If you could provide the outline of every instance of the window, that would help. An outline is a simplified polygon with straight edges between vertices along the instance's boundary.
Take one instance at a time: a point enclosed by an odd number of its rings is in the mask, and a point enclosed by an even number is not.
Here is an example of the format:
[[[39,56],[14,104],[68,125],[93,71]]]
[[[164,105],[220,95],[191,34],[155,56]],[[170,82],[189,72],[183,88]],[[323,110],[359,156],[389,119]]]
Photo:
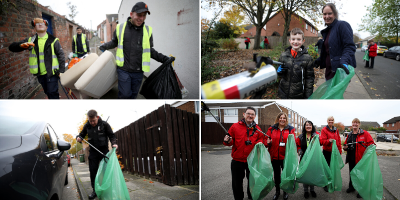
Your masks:
[[[57,145],[57,141],[58,139],[56,134],[50,125],[49,124],[47,128],[49,129],[50,137],[51,141],[53,145],[53,150],[54,150],[58,149]]]
[[[227,116],[237,116],[238,114],[238,110],[236,109],[225,109],[224,111],[224,115]]]
[[[392,127],[394,127],[394,123],[392,123]]]
[[[214,109],[210,109],[210,111],[214,116],[218,116],[218,110]],[[211,115],[209,112],[206,112],[206,115],[212,116]]]
[[[306,30],[308,30],[308,24],[306,24]]]
[[[47,151],[52,151],[54,150],[53,145],[51,141],[51,140],[49,132],[48,127],[46,127],[43,134],[46,144],[47,147]]]

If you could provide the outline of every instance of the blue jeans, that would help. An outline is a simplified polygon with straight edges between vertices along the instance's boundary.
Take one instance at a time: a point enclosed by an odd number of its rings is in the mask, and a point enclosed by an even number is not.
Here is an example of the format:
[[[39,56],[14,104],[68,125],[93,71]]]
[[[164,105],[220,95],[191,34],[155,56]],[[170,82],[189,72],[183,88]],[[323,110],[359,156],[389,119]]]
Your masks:
[[[48,99],[59,99],[58,84],[58,77],[56,76],[51,76],[50,78],[46,75],[39,75],[41,76],[37,76],[39,83],[41,84],[45,94],[48,96]]]
[[[143,72],[128,72],[123,70],[119,68],[117,68],[118,78],[118,90],[119,90],[118,94],[118,98],[121,99],[136,99],[138,93],[142,82],[143,76]]]

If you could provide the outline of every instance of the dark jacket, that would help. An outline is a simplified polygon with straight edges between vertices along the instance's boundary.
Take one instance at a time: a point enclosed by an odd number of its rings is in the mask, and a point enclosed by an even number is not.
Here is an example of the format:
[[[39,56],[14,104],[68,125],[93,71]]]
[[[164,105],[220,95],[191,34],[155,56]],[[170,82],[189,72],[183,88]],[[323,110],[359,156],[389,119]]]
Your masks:
[[[360,143],[355,144],[355,162],[356,164],[361,160],[365,150],[367,149],[365,148],[373,144],[375,144],[373,139],[369,133],[367,131],[360,129],[360,133],[357,134],[356,141],[354,142],[358,142],[362,141],[364,142],[363,145],[359,144]],[[354,133],[352,132],[354,131],[350,132],[346,138],[344,144],[347,144],[351,142],[352,141],[348,141],[350,135]],[[349,153],[347,153],[346,158],[346,163],[348,163],[349,162],[348,157],[349,157]],[[366,147],[364,147],[365,145]],[[345,151],[347,151],[346,149]]]
[[[255,129],[249,129],[249,137],[247,137],[247,131],[248,129],[246,125],[247,124],[242,121],[237,122],[239,123],[234,123],[230,128],[228,132],[232,138],[231,142],[229,143],[224,142],[222,143],[226,146],[232,146],[233,144],[232,151],[231,155],[233,159],[233,160],[241,162],[247,162],[247,158],[250,153],[256,144],[260,142],[263,142],[264,138],[264,135]],[[251,145],[246,145],[245,141],[247,141],[247,140],[251,141]],[[257,124],[256,127],[257,129],[261,130],[259,126]],[[254,135],[253,133],[254,130]]]
[[[142,72],[142,57],[143,49],[142,45],[143,35],[143,29],[144,23],[139,27],[133,25],[130,21],[132,17],[128,17],[126,22],[127,24],[125,29],[123,42],[124,62],[124,66],[119,68],[125,71],[132,72]],[[153,39],[154,31],[150,37],[151,57],[159,62],[163,63],[169,59],[168,57],[162,54],[157,52],[153,47]],[[109,42],[102,45],[106,49],[110,49],[114,48],[118,46],[118,39],[116,35],[116,29],[113,35],[113,39]]]
[[[315,46],[319,47],[318,48],[318,50],[322,49],[323,42],[324,40],[323,39],[319,39]]]
[[[313,64],[313,59],[308,53],[307,49],[302,46],[302,51],[297,54],[296,58],[293,58],[291,51],[291,47],[289,47],[280,55],[279,62],[284,62],[290,69],[283,75],[279,85],[278,97],[282,99],[307,99],[313,92],[314,79],[315,79]]]
[[[264,138],[264,145],[267,147],[271,157],[271,160],[284,160],[285,156],[286,145],[289,134],[293,134],[295,137],[295,128],[291,126],[287,125],[282,131],[279,128],[279,127],[278,123],[270,127],[269,128],[266,134],[270,136],[271,138],[271,143],[267,144],[268,138]],[[285,144],[285,146],[279,146],[280,142],[286,143]]]
[[[330,28],[331,30],[328,42],[329,44],[329,52],[331,61],[332,71],[335,73],[340,64],[347,64],[353,66],[355,69],[356,67],[355,53],[356,49],[353,39],[353,32],[351,27],[349,23],[335,19],[333,23],[323,30],[321,32],[324,41],[325,41]],[[325,51],[325,45],[323,42],[321,49],[322,49],[320,57],[315,61],[320,65],[321,69],[326,68],[326,57],[327,55]]]
[[[296,139],[296,144],[298,153],[301,148],[302,152],[302,155],[299,156],[301,156],[300,159],[301,160],[306,151],[307,147],[307,143],[305,134],[301,133],[303,134],[300,134]],[[314,133],[311,133],[310,141],[311,143],[311,139],[318,134],[320,133],[317,132],[312,132]]]
[[[77,46],[77,51],[80,52],[84,52],[83,46],[82,43],[82,38],[81,40],[82,34],[77,34],[76,40]],[[87,53],[91,52],[90,51],[90,48],[89,41],[87,37],[87,36],[86,34],[86,39],[85,43],[86,41]],[[73,38],[72,40],[72,52],[76,53],[78,52],[75,52],[75,42]]]
[[[53,76],[52,69],[52,56],[51,43],[53,43],[56,38],[54,36],[47,32],[48,36],[48,38],[46,41],[44,48],[44,59],[48,78],[49,77]],[[58,60],[59,64],[59,69],[60,73],[64,73],[65,71],[65,58],[63,50],[60,44],[59,40],[55,42],[54,46],[54,50]],[[20,44],[27,42],[28,42],[29,37],[25,39],[19,42],[14,42],[9,46],[9,50],[13,52],[20,52],[28,49],[25,49],[19,46],[21,45]],[[38,36],[36,33],[36,38],[34,42],[35,46],[34,48],[37,56],[38,62],[39,64],[39,51],[38,40]],[[38,76],[41,74],[40,69],[40,67],[38,67],[38,73],[33,75]]]
[[[79,136],[83,138],[88,134],[88,142],[100,150],[103,150],[108,148],[108,139],[109,139],[112,145],[116,144],[116,139],[115,135],[112,130],[110,125],[99,117],[97,125],[93,128],[90,124],[89,121],[85,124],[82,130],[79,134]],[[91,150],[92,152],[92,147]]]

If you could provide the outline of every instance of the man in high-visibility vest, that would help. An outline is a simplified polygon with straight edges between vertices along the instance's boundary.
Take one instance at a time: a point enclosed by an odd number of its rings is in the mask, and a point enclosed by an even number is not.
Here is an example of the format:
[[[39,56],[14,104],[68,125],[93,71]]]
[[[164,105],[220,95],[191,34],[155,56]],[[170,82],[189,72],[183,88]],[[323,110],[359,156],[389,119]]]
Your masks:
[[[9,50],[13,52],[20,52],[25,50],[29,50],[29,70],[33,75],[37,77],[39,83],[41,84],[45,94],[47,95],[48,99],[59,99],[58,84],[60,73],[64,73],[65,69],[65,59],[63,50],[58,38],[55,37],[46,31],[48,26],[48,21],[40,18],[36,18],[30,22],[38,34],[34,35],[19,42],[14,42],[9,46]]]
[[[111,41],[100,46],[99,49],[103,51],[117,47],[116,56],[118,79],[118,98],[123,99],[136,99],[138,93],[140,88],[143,77],[143,72],[150,72],[150,58],[152,58],[159,62],[164,63],[170,59],[174,60],[174,59],[157,52],[153,47],[153,40],[152,27],[144,24],[147,13],[150,15],[148,5],[142,2],[139,2],[134,5],[126,22],[121,24],[118,24],[114,33]]]
[[[72,45],[72,52],[76,53],[78,56],[80,58],[86,54],[86,53],[90,53],[90,49],[89,42],[86,36],[86,34],[82,34],[82,28],[78,26],[76,30],[78,34],[73,36]]]

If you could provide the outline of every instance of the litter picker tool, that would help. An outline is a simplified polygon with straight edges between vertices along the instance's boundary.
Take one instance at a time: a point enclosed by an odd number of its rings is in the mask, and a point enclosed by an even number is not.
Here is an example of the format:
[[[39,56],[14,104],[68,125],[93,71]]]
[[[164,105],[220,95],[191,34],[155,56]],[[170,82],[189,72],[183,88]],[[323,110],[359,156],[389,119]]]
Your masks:
[[[363,141],[359,141],[361,142],[355,142],[346,144],[344,144],[348,146],[351,145],[359,143],[360,144],[364,147],[367,148],[366,146],[361,143],[366,143]]]
[[[204,111],[208,111],[214,118],[218,124],[222,127],[226,134],[227,135],[230,137],[231,137],[227,130],[225,128],[221,123],[213,114],[208,107],[202,100],[201,103],[201,110]]]
[[[102,155],[106,158],[108,159],[110,158],[105,155],[91,144],[83,138],[80,136],[79,136],[81,139],[87,143],[96,150]]]

